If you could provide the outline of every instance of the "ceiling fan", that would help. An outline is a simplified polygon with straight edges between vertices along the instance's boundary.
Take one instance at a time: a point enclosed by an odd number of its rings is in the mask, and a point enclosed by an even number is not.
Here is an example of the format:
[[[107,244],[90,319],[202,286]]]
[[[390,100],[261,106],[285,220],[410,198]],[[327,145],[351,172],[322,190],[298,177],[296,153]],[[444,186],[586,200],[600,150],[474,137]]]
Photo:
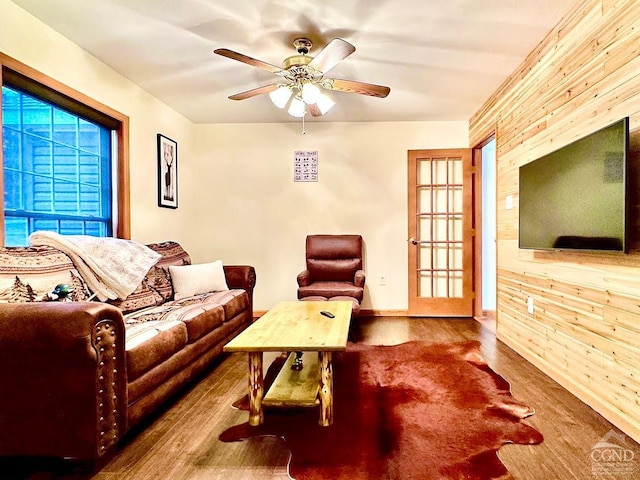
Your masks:
[[[288,112],[295,117],[303,117],[308,112],[313,116],[323,116],[335,103],[320,89],[360,94],[382,98],[386,97],[390,91],[389,87],[355,81],[324,77],[328,71],[355,51],[355,47],[341,38],[334,38],[314,57],[308,55],[313,43],[307,38],[299,38],[292,42],[298,54],[286,58],[280,67],[253,58],[225,48],[215,49],[214,53],[269,71],[281,77],[282,81],[256,88],[229,96],[231,100],[241,100],[268,93],[273,103],[281,109],[289,104]]]

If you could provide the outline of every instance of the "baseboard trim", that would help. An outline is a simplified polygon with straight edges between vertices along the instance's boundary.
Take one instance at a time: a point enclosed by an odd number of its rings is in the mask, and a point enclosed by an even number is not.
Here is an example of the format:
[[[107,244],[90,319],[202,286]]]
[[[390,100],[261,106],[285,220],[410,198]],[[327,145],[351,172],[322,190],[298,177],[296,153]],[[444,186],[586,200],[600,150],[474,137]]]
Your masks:
[[[495,321],[496,319],[496,311],[494,310],[483,310],[482,315],[485,318]]]
[[[403,316],[408,316],[408,310],[389,310],[367,309],[361,309],[360,314],[362,316],[388,317]]]
[[[493,310],[483,310],[481,314],[482,315],[475,315],[474,318],[478,321],[482,322],[483,321],[490,321],[495,322],[496,320],[496,312]]]

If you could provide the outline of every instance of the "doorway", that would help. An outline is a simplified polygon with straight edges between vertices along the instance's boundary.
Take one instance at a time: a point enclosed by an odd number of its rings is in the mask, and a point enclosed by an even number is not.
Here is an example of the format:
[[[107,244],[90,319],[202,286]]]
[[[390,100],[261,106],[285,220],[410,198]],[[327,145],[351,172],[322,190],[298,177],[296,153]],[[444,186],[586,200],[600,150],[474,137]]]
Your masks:
[[[473,208],[474,174],[472,167],[472,151],[468,149],[450,149],[446,150],[409,150],[408,155],[408,256],[409,316],[472,317],[474,308],[474,249]]]
[[[475,318],[495,333],[496,325],[497,273],[497,251],[496,236],[497,232],[496,211],[497,202],[496,183],[496,146],[495,135],[474,149],[474,165],[479,174],[477,180],[477,188],[474,200],[475,212],[475,221],[478,231],[478,243],[476,247],[476,257],[480,260],[476,263],[475,270],[477,296],[474,307]]]

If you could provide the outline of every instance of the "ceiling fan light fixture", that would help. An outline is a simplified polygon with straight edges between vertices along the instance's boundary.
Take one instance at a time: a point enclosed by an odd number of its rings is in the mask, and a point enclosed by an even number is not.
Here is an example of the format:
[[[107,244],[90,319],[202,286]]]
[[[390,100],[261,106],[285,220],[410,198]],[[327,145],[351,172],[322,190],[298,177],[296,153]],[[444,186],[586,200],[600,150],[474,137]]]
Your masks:
[[[306,112],[305,102],[297,96],[291,101],[290,107],[289,105],[288,113],[293,116],[299,118],[304,116]]]
[[[269,93],[269,96],[272,102],[279,108],[284,108],[289,100],[292,94],[292,90],[287,86],[283,85]]]
[[[302,98],[306,104],[312,104],[317,103],[318,99],[322,94],[317,86],[310,82],[308,82],[303,85],[302,90]]]
[[[242,100],[268,93],[271,100],[278,108],[285,109],[294,117],[301,118],[304,126],[304,117],[306,113],[316,117],[326,114],[336,103],[324,92],[329,91],[337,91],[384,98],[390,93],[389,87],[352,80],[329,78],[325,76],[328,71],[355,51],[355,47],[341,38],[333,38],[315,57],[308,54],[313,45],[309,38],[297,38],[294,42],[297,54],[287,57],[280,67],[225,48],[214,49],[214,53],[270,72],[281,78],[277,83],[273,83],[228,96],[232,100]]]
[[[320,92],[315,102],[322,115],[326,114],[335,104],[333,100],[326,95]]]

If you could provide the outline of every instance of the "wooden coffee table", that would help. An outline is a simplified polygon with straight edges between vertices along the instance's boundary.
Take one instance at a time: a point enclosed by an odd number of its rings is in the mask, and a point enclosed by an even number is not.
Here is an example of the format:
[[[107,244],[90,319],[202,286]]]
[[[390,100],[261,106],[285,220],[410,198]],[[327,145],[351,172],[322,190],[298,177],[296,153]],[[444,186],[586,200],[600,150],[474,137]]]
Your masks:
[[[248,352],[249,362],[249,423],[254,426],[262,424],[264,419],[263,404],[279,406],[312,406],[320,404],[320,425],[329,427],[333,422],[333,352],[345,351],[347,345],[352,306],[351,301],[288,301],[279,303],[223,347],[225,352]],[[317,352],[317,366],[314,358],[308,362],[304,360],[304,367],[300,371],[290,369],[296,353],[291,353],[290,357],[265,396],[263,376],[263,352]],[[331,312],[335,318],[329,318],[321,314],[321,310]]]

